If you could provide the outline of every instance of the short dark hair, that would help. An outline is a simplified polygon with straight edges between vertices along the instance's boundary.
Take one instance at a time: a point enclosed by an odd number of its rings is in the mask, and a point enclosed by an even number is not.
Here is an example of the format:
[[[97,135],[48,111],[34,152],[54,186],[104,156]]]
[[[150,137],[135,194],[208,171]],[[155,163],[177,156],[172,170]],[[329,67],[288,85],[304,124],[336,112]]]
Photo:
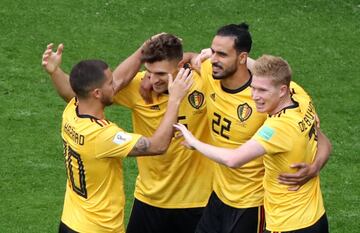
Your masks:
[[[70,84],[77,97],[83,98],[87,97],[89,92],[95,88],[102,86],[105,80],[105,76],[104,71],[109,67],[104,61],[98,60],[83,60],[76,64],[72,69],[70,75]]]
[[[173,60],[178,61],[182,60],[183,56],[183,51],[182,44],[181,40],[177,37],[171,34],[166,33],[155,37],[154,39],[150,39],[145,45],[142,50],[142,56],[141,60],[144,62],[152,63],[165,60],[169,60],[169,61]]]
[[[237,24],[232,24],[226,25],[218,29],[217,33],[215,34],[218,36],[230,37],[234,37],[234,48],[236,49],[237,53],[244,52],[250,52],[252,44],[252,40],[251,35],[249,31],[249,25],[243,22],[243,23],[236,25]]]

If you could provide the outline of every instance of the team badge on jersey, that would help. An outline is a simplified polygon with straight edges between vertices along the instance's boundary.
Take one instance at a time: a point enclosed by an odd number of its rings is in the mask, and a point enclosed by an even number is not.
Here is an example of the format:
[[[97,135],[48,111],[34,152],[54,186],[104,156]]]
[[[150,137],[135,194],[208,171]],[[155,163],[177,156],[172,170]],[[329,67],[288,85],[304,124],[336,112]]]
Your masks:
[[[204,102],[204,94],[200,92],[195,90],[195,91],[191,93],[188,97],[189,102],[193,108],[199,109],[202,105]]]
[[[246,103],[239,105],[237,109],[238,116],[241,122],[245,121],[251,116],[252,112],[252,108]]]

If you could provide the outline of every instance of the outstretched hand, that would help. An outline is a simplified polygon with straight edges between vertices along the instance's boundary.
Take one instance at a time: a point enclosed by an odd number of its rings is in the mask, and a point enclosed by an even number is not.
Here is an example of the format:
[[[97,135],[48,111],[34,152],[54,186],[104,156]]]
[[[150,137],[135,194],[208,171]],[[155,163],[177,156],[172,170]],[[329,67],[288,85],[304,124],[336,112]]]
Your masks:
[[[295,191],[299,190],[302,185],[303,185],[311,179],[315,177],[318,173],[311,164],[301,163],[296,163],[291,165],[291,168],[295,168],[299,170],[295,173],[283,173],[279,175],[278,179],[280,184],[283,184],[291,186],[287,189],[290,191]]]
[[[198,71],[199,69],[200,71],[201,63],[212,56],[212,52],[211,48],[205,48],[207,49],[202,49],[199,55],[198,54],[194,61],[195,64],[194,64],[197,69],[198,67]]]
[[[185,96],[192,85],[193,82],[191,70],[187,69],[181,68],[178,73],[175,79],[174,80],[171,74],[169,74],[168,88],[169,94],[169,100],[181,101]]]
[[[183,145],[189,149],[195,149],[194,146],[194,144],[197,140],[192,134],[184,125],[180,123],[177,123],[173,125],[175,129],[179,130],[182,133],[178,135],[181,136],[185,139],[182,143]]]
[[[58,48],[57,48],[56,52],[53,52],[53,43],[49,43],[51,44],[48,44],[46,49],[43,54],[42,59],[42,65],[46,72],[50,74],[50,75],[54,73],[60,66],[62,61],[62,54],[64,46],[63,44],[59,44]]]

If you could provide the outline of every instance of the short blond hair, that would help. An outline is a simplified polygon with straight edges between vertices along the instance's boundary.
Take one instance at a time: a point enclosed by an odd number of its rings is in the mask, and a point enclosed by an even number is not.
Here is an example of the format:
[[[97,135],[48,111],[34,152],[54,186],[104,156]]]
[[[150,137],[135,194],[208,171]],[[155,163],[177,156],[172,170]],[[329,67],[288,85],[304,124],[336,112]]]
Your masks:
[[[272,79],[276,85],[283,84],[288,86],[289,87],[291,80],[292,73],[291,68],[287,61],[279,57],[274,56],[270,55],[263,55],[255,61],[253,71],[253,75],[258,76],[267,77]]]

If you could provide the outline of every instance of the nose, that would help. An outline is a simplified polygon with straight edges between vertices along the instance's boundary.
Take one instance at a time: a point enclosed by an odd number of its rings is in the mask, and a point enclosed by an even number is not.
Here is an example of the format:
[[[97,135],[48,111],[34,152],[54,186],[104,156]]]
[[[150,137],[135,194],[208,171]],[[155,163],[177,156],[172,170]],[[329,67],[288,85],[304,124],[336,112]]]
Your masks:
[[[216,53],[212,53],[210,57],[210,60],[212,64],[219,62],[218,61],[218,59]]]
[[[259,98],[257,91],[253,88],[251,90],[251,96],[253,100],[258,100]]]
[[[150,75],[150,81],[153,85],[155,83],[160,79],[157,77],[158,76],[152,73]]]

